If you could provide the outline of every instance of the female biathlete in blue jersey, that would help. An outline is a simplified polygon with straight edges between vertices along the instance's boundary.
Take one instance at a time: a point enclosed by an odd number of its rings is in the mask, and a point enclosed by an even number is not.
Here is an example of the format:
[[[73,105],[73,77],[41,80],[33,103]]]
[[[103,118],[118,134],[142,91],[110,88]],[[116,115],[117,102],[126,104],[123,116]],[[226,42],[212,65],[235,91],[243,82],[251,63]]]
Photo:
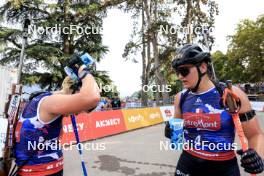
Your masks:
[[[177,58],[173,62],[173,67],[176,71],[178,78],[182,81],[183,85],[186,90],[177,94],[175,98],[175,118],[180,118],[184,119],[183,132],[184,140],[183,151],[179,159],[176,169],[175,176],[239,176],[240,172],[234,150],[236,146],[234,142],[235,134],[234,124],[231,116],[224,107],[221,97],[221,87],[217,84],[210,80],[211,64],[210,66],[211,59],[210,54],[205,52],[197,45],[187,44],[178,50]],[[232,90],[240,99],[241,103],[241,107],[239,111],[239,115],[245,135],[249,144],[249,149],[244,152],[239,151],[238,154],[241,155],[241,166],[249,173],[257,174],[263,172],[264,166],[263,162],[264,154],[264,135],[259,125],[258,121],[247,97],[245,93],[233,85]],[[172,130],[169,125],[166,125],[165,132],[166,137],[171,137]]]
[[[86,111],[95,108],[100,99],[99,89],[93,77],[78,57],[74,57],[70,61],[69,67],[74,71],[81,81],[82,85],[79,92],[71,95],[70,83],[71,81],[69,77],[66,77],[63,83],[63,89],[60,91],[51,93],[49,92],[45,92],[38,95],[31,99],[24,109],[17,124],[16,131],[15,157],[18,168],[17,175],[22,176],[63,176],[63,159],[62,150],[58,143],[58,141],[62,127],[62,115]]]

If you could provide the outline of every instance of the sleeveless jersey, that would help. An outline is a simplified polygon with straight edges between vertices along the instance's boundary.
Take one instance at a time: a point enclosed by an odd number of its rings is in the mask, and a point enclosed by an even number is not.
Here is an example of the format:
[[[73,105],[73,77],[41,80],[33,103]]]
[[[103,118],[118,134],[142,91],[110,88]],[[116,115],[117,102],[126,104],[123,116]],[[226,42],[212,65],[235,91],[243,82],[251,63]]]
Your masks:
[[[184,121],[183,134],[184,132],[184,150],[192,155],[203,159],[210,160],[229,160],[235,157],[234,149],[236,147],[234,142],[235,132],[234,124],[231,115],[224,109],[220,106],[220,102],[221,98],[219,93],[215,87],[205,92],[200,94],[196,94],[190,91],[182,104],[182,113]]]
[[[59,144],[59,139],[60,133],[62,126],[62,116],[59,116],[49,123],[45,123],[40,121],[39,114],[39,110],[40,102],[46,97],[52,95],[48,91],[34,98],[26,105],[18,121],[15,134],[16,138],[15,148],[16,163],[19,168],[18,174],[24,176],[33,176],[48,175],[53,174],[63,169],[63,159],[62,152],[61,148]]]

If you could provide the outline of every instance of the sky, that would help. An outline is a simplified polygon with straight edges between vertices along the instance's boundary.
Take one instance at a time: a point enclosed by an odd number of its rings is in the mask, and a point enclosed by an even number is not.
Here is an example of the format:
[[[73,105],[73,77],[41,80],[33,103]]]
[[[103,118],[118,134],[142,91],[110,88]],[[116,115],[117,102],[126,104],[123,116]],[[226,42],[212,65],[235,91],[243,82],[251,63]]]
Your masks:
[[[109,47],[109,51],[102,60],[97,66],[98,69],[108,71],[110,76],[114,83],[116,85],[121,97],[129,96],[136,91],[140,90],[141,81],[140,80],[141,71],[142,71],[140,62],[136,64],[130,61],[126,61],[122,56],[125,44],[129,41],[132,28],[132,20],[129,14],[126,14],[117,9],[112,9],[108,11],[108,17],[104,20],[103,29],[103,44]],[[252,0],[248,1],[244,0],[234,0],[230,1],[224,0],[217,0],[219,7],[219,14],[216,18],[215,29],[214,27],[213,33],[216,39],[212,51],[220,50],[225,53],[227,49],[228,45],[228,41],[226,40],[226,36],[234,34],[236,26],[240,21],[246,18],[248,19],[255,20],[259,15],[264,14],[264,1],[256,0]]]

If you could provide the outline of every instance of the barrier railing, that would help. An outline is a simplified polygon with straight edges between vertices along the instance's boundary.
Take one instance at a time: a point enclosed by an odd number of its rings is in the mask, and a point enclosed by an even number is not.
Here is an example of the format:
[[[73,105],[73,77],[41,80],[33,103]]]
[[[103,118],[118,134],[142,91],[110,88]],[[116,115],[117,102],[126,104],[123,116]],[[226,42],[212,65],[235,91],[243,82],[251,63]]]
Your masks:
[[[170,105],[168,106],[155,107],[141,108],[125,109],[102,111],[92,112],[88,114],[87,113],[83,113],[76,116],[78,130],[80,137],[81,142],[108,136],[128,131],[161,123],[168,120],[174,116],[174,106]],[[72,125],[70,119],[66,117],[63,121],[63,133],[61,137],[62,143],[74,143],[75,138]],[[264,102],[251,102],[253,109],[257,111],[264,111]]]

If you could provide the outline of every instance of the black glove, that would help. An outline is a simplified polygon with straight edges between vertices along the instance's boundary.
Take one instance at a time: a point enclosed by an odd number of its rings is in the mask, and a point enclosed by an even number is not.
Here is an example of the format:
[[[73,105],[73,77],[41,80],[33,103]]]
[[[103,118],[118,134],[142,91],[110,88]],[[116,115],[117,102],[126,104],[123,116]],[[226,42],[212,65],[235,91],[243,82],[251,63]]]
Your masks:
[[[262,172],[263,172],[264,168],[264,164],[262,159],[257,153],[254,149],[249,149],[244,152],[242,150],[238,150],[237,153],[239,155],[241,155],[241,165],[244,169],[247,172],[253,174],[258,174]]]
[[[165,125],[166,123],[164,133],[165,133],[165,137],[169,138],[170,139],[171,139],[172,133],[172,129],[170,127],[169,121],[167,121],[166,120]]]

